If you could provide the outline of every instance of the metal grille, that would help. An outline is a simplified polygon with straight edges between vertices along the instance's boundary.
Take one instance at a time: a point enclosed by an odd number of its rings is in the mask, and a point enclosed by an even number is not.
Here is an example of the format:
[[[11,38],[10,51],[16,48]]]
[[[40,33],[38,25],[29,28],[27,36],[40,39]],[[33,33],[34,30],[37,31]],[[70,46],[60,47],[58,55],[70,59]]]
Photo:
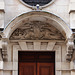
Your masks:
[[[32,6],[36,6],[38,4],[41,6],[45,5],[46,4],[47,4],[53,0],[21,0],[24,2]]]

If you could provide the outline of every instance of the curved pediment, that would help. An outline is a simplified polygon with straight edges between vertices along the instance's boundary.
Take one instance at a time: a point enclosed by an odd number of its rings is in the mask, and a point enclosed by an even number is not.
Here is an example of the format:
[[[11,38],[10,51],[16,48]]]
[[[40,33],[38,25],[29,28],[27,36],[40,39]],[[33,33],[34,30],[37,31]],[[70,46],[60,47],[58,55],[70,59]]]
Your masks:
[[[53,26],[48,23],[41,21],[30,21],[32,22],[28,22],[23,25],[19,26],[11,35],[9,39],[12,40],[64,40],[65,39],[63,35],[62,35],[60,31]]]

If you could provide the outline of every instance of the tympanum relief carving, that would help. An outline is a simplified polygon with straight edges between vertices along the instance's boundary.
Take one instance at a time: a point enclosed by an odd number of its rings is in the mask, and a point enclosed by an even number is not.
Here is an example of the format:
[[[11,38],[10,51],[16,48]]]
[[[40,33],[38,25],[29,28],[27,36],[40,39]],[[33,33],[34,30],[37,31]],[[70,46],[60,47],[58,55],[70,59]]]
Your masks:
[[[10,37],[10,40],[59,40],[63,39],[64,40],[65,39],[63,35],[61,34],[59,30],[58,30],[53,26],[48,23],[43,22],[39,21],[32,21],[28,23],[24,23],[26,24],[20,26],[14,31]]]

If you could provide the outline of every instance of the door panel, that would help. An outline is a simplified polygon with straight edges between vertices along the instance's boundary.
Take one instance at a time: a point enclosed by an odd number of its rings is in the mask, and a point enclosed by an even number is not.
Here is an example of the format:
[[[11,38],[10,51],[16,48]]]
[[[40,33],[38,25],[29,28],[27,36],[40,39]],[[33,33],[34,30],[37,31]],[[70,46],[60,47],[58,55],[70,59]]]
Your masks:
[[[54,63],[37,63],[37,75],[54,75]]]
[[[36,75],[36,63],[19,63],[19,75]]]
[[[19,63],[19,75],[55,75],[54,71],[55,73],[55,65],[54,67],[55,63],[55,53],[53,52],[32,52],[28,51],[26,52],[22,51],[24,52],[19,52],[19,59],[18,57]]]

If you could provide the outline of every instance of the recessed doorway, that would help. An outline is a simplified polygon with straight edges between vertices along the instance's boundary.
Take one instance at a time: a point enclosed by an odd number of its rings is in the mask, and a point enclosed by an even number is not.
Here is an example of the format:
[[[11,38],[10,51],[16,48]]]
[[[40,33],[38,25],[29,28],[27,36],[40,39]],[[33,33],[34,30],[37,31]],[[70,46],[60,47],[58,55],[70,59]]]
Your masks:
[[[18,60],[19,64],[19,75],[55,75],[55,52],[48,52],[42,51],[44,52],[37,51],[33,52],[35,51],[19,51],[18,54],[19,55],[18,58],[19,62]]]

